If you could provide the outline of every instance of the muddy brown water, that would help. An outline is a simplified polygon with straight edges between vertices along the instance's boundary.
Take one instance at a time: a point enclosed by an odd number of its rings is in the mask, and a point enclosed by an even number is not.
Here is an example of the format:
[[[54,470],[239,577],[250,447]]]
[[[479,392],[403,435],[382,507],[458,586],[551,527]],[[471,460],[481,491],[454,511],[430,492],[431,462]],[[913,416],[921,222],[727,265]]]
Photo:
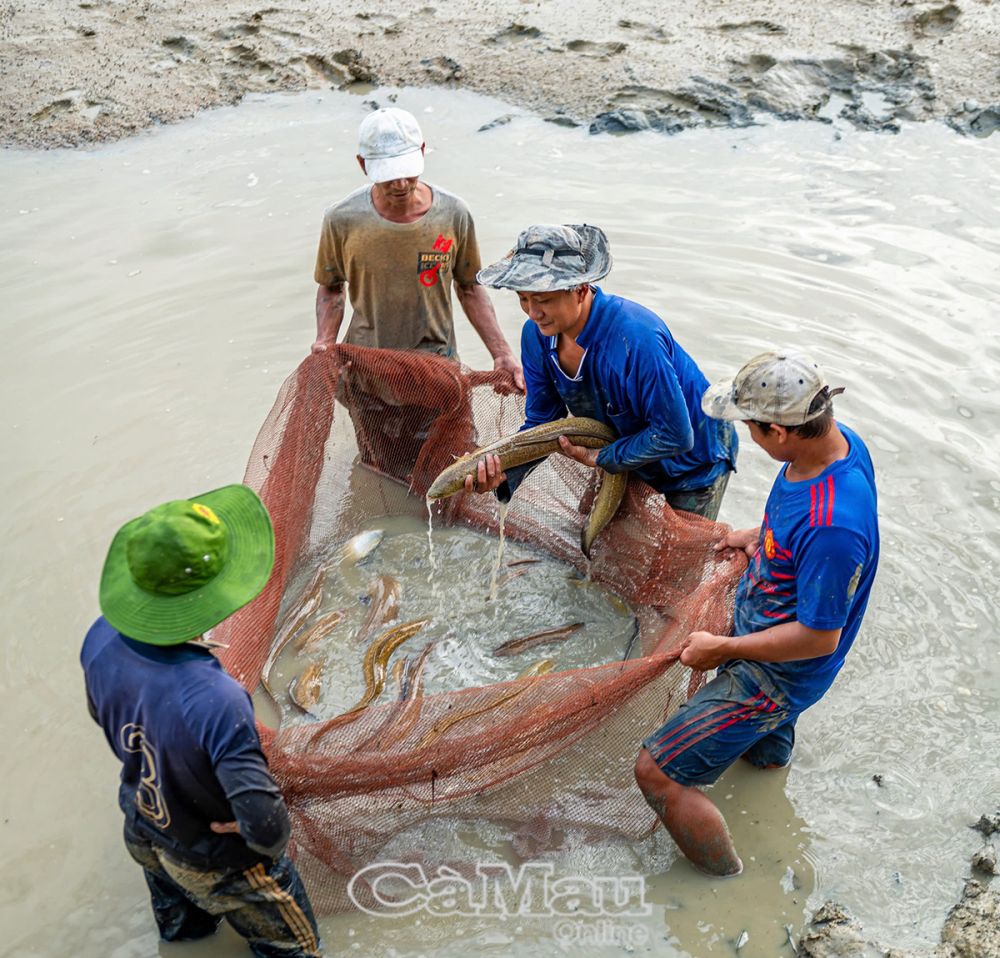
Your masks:
[[[1000,551],[996,304],[1000,296],[1000,140],[968,141],[937,125],[910,127],[894,138],[802,123],[678,136],[596,137],[524,116],[482,134],[477,128],[512,109],[500,102],[456,92],[404,90],[398,100],[422,120],[430,147],[426,177],[468,198],[476,217],[485,258],[497,258],[530,221],[594,222],[608,229],[617,266],[603,286],[658,310],[710,377],[726,375],[763,346],[787,343],[810,349],[845,392],[837,413],[868,440],[879,476],[884,558],[863,632],[836,686],[801,722],[792,768],[772,775],[734,767],[714,789],[748,867],[740,879],[719,883],[696,876],[662,837],[636,846],[587,846],[566,835],[562,849],[543,855],[558,875],[642,875],[650,914],[608,927],[484,916],[378,918],[352,913],[322,923],[329,955],[596,954],[731,955],[745,930],[744,956],[788,953],[785,930],[830,896],[851,907],[872,935],[902,946],[933,942],[979,837],[966,827],[1000,795],[1000,684],[995,587]],[[96,609],[96,586],[105,548],[117,526],[155,502],[236,481],[279,384],[305,353],[312,338],[312,265],[322,209],[361,182],[352,157],[363,97],[312,93],[256,100],[96,151],[0,154],[3,306],[3,578],[8,594],[0,694],[5,741],[0,823],[6,868],[0,899],[0,954],[20,956],[238,955],[247,952],[229,931],[205,945],[158,946],[141,876],[120,845],[115,760],[85,712],[77,652]],[[721,517],[737,525],[755,523],[776,467],[746,441]],[[502,831],[473,825],[397,840],[387,854],[412,843],[494,860],[511,859]],[[512,294],[493,297],[507,337],[515,343],[522,319]],[[486,354],[463,318],[458,320],[463,357],[480,366]]]

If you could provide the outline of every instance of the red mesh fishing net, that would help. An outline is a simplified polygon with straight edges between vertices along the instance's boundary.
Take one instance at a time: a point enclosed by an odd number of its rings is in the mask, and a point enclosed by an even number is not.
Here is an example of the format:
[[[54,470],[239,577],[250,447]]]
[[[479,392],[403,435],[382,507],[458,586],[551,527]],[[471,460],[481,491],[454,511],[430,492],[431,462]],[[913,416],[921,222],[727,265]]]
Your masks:
[[[633,782],[632,767],[641,741],[688,695],[700,677],[650,651],[664,639],[663,650],[695,628],[725,633],[731,626],[732,595],[743,563],[717,561],[712,548],[725,527],[670,508],[656,491],[633,479],[616,517],[596,541],[589,567],[579,548],[580,532],[594,494],[595,472],[556,454],[533,472],[517,491],[505,516],[505,536],[551,554],[613,590],[631,605],[642,628],[634,657],[561,672],[369,706],[354,721],[321,721],[259,729],[273,774],[283,790],[293,822],[293,852],[320,913],[351,907],[345,890],[351,875],[373,861],[388,840],[431,819],[498,822],[525,853],[544,845],[553,833],[575,829],[596,841],[614,835],[637,841],[650,833],[657,821]],[[252,449],[244,481],[261,495],[276,528],[276,563],[263,595],[218,627],[213,637],[228,644],[222,663],[252,694],[272,644],[285,589],[331,542],[342,540],[359,518],[388,515],[401,508],[419,516],[427,487],[453,458],[517,430],[523,420],[523,400],[497,392],[507,384],[504,374],[472,371],[431,353],[378,350],[342,345],[308,357],[284,383]],[[434,505],[435,521],[498,532],[498,508],[494,497],[460,494]],[[358,468],[392,480],[373,484],[351,480]]]

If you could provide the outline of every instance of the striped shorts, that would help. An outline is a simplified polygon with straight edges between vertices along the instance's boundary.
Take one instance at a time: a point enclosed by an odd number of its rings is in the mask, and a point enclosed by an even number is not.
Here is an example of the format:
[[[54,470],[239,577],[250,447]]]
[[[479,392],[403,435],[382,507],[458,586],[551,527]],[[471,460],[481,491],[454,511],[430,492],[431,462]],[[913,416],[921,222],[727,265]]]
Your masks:
[[[694,696],[677,710],[666,723],[643,741],[644,746],[661,770],[674,781],[686,786],[711,784],[742,755],[758,767],[783,766],[789,763],[794,742],[794,726],[799,713],[791,711],[784,702],[784,697],[758,663],[739,660],[728,663]]]

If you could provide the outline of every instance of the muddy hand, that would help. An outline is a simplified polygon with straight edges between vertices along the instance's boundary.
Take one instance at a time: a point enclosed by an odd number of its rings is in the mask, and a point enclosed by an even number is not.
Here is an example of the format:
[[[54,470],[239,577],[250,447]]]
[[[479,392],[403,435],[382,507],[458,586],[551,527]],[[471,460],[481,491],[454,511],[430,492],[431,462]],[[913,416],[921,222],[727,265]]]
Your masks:
[[[217,834],[240,834],[240,828],[239,823],[235,821],[229,822],[210,822],[210,829]]]
[[[596,468],[597,464],[597,457],[599,450],[573,444],[571,441],[564,436],[560,436],[559,441],[560,449],[563,454],[588,467]]]
[[[522,368],[517,364],[516,360],[512,354],[507,354],[497,357],[494,361],[494,370],[508,373],[513,381],[512,387],[505,384],[498,384],[495,388],[495,392],[501,395],[513,394],[525,394],[526,388]]]
[[[467,476],[465,480],[465,491],[470,492],[486,493],[495,490],[506,481],[506,475],[502,468],[499,456],[494,454],[490,454],[481,459],[478,464],[475,476]]]
[[[696,631],[690,633],[679,646],[680,660],[682,664],[694,669],[705,671],[714,668],[733,656],[728,647],[728,639],[722,636],[718,636],[706,631]]]
[[[715,543],[713,547],[716,553],[721,553],[720,558],[726,559],[731,557],[733,553],[743,551],[749,558],[753,558],[758,546],[760,534],[760,528],[752,529],[730,530],[723,539]]]

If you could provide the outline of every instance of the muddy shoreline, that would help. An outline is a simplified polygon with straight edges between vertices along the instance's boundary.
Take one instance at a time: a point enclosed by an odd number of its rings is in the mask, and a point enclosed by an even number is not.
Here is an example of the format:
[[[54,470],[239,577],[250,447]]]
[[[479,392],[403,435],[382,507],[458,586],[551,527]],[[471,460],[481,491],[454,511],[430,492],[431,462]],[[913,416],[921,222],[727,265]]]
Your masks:
[[[995,813],[982,815],[971,827],[982,835],[983,845],[972,855],[969,871],[960,899],[950,910],[943,924],[939,945],[929,950],[914,951],[898,949],[871,939],[850,912],[836,902],[826,902],[812,917],[799,942],[793,943],[794,953],[802,958],[994,958],[1000,954],[1000,886],[994,879],[1000,872],[996,839],[1000,832],[1000,808]]]
[[[231,0],[206,5],[187,0],[50,0],[43,4],[4,4],[0,12],[0,145],[24,147],[74,146],[123,138],[152,125],[175,122],[210,107],[238,103],[246,93],[371,85],[458,85],[501,98],[559,123],[588,126],[594,133],[649,129],[671,133],[692,127],[743,126],[766,116],[846,122],[862,129],[893,131],[903,121],[941,119],[960,131],[985,137],[1000,125],[1000,7],[992,0],[949,2],[839,0],[835,5],[793,0],[721,4],[697,0],[671,10],[648,0],[625,3],[534,3],[529,0],[488,0],[446,8],[423,0],[382,3],[359,0],[319,5],[301,0],[279,0],[279,5]]]

